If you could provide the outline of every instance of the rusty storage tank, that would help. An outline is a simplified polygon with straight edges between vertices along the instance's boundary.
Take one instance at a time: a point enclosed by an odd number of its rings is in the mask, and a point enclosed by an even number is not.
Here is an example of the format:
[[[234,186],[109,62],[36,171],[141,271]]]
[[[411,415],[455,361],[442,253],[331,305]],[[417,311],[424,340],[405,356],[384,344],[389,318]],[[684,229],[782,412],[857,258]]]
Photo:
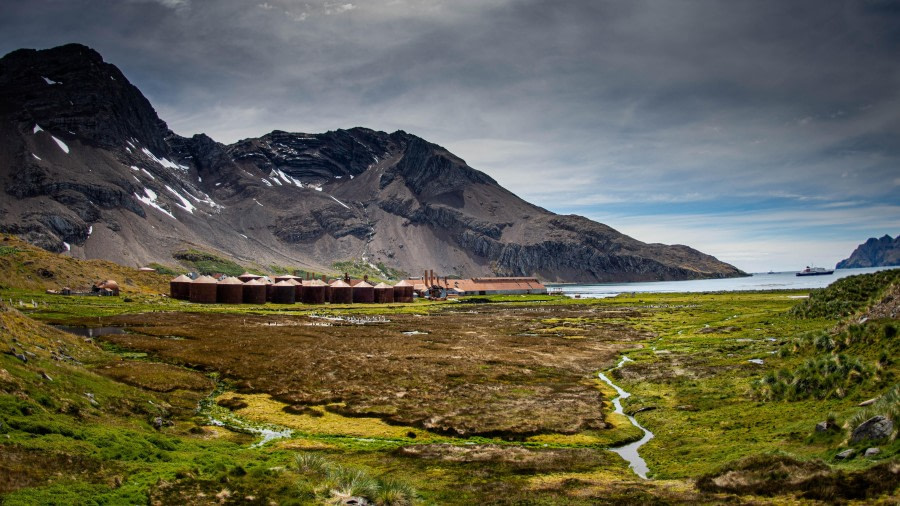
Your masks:
[[[353,301],[352,287],[347,283],[342,280],[338,280],[331,283],[330,298],[330,302],[333,304],[351,304]]]
[[[266,291],[267,285],[258,279],[252,279],[242,285],[243,295],[243,303],[252,304],[266,304]]]
[[[170,294],[171,298],[181,300],[189,300],[190,296],[190,287],[192,280],[187,276],[182,274],[170,281]]]
[[[320,280],[315,279],[313,280],[307,281],[301,286],[303,287],[302,294],[302,302],[305,304],[323,304],[326,300],[326,283]]]
[[[285,280],[284,281],[290,284],[294,287],[294,292],[295,302],[299,302],[301,300],[302,292],[301,284],[299,278],[293,276]]]
[[[298,282],[302,279],[298,277],[293,275],[278,275],[273,278],[275,283],[277,283],[283,281],[293,280]]]
[[[386,283],[380,283],[374,286],[374,303],[390,303],[394,302],[394,288]]]
[[[394,294],[394,302],[409,303],[413,302],[413,296],[414,286],[405,280],[402,280],[393,286]]]
[[[236,277],[240,280],[245,283],[251,280],[258,279],[262,278],[264,276],[254,274],[247,272],[246,272]]]
[[[272,302],[280,304],[293,304],[296,302],[295,297],[295,285],[289,281],[282,281],[272,285],[273,293]]]
[[[259,278],[259,281],[266,285],[266,302],[272,302],[273,300],[274,288],[274,284],[271,279],[267,277]]]
[[[200,276],[190,284],[189,297],[189,301],[197,303],[216,303],[217,299],[217,281],[210,276]]]
[[[373,303],[375,300],[374,286],[365,281],[362,281],[352,286],[352,299],[353,303]]]
[[[217,285],[217,303],[234,304],[241,304],[243,301],[243,282],[234,277],[228,277],[221,280]]]

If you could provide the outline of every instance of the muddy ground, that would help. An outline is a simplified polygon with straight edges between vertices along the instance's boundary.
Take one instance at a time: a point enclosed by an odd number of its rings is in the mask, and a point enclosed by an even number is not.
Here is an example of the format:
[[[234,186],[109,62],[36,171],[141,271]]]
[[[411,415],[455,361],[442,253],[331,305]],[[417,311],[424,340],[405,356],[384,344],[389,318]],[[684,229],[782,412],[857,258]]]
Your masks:
[[[305,315],[272,316],[172,313],[126,315],[110,318],[105,324],[128,325],[130,333],[103,337],[116,345],[149,353],[164,361],[219,373],[241,392],[265,393],[292,405],[329,405],[328,409],[352,416],[377,416],[391,423],[416,426],[444,434],[501,436],[514,440],[541,433],[573,433],[606,428],[601,394],[597,387],[595,372],[612,366],[618,352],[649,336],[622,323],[640,314],[634,311],[566,306],[524,306],[493,304],[455,307],[430,314],[387,314],[371,317],[344,313],[341,320]]]

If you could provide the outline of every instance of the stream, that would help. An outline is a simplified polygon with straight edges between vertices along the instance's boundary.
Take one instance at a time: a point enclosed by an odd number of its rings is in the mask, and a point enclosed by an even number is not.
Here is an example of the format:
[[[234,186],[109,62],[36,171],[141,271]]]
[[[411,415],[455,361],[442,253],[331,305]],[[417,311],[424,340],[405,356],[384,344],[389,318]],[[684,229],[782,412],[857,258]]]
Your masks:
[[[644,435],[640,440],[620,446],[609,448],[609,450],[618,454],[629,463],[629,467],[642,479],[647,479],[647,474],[649,469],[645,461],[638,453],[638,449],[654,437],[654,434],[639,424],[633,416],[625,415],[632,424],[636,427],[643,431]],[[598,373],[600,379],[606,383],[616,391],[618,395],[611,400],[615,408],[614,413],[624,414],[623,407],[621,401],[632,395],[616,385],[603,373]],[[632,361],[627,356],[623,356],[621,360],[613,370],[621,367],[625,362]]]
[[[277,439],[288,438],[292,436],[293,431],[289,429],[275,430],[263,427],[255,427],[249,424],[245,423],[238,419],[234,419],[227,422],[221,420],[210,416],[209,421],[211,425],[222,427],[231,430],[241,431],[263,437],[261,440],[256,442],[249,447],[253,448],[257,448],[261,447],[270,441]]]

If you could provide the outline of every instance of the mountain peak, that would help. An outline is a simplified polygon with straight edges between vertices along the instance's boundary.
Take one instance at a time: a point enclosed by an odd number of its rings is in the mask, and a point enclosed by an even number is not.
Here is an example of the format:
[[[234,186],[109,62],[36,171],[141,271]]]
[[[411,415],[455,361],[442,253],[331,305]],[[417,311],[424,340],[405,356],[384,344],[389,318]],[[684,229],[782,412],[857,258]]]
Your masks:
[[[46,131],[76,136],[84,142],[108,148],[121,148],[124,140],[135,140],[157,154],[166,154],[165,137],[170,134],[167,125],[160,119],[147,99],[127,79],[116,66],[105,62],[100,54],[90,47],[74,43],[49,49],[23,49],[12,52],[0,59],[0,111],[13,113],[21,131],[32,130],[36,124]]]
[[[252,267],[288,266],[321,272],[333,271],[337,262],[360,262],[390,272],[416,273],[425,268],[463,277],[493,275],[538,277],[554,281],[660,280],[739,276],[740,270],[689,248],[642,243],[586,218],[560,216],[522,200],[442,146],[401,130],[390,133],[359,127],[312,134],[277,130],[225,146],[202,134],[187,138],[172,134],[140,91],[113,65],[87,46],[73,44],[52,49],[15,51],[0,59],[0,179],[9,198],[0,200],[0,231],[18,234],[36,245],[85,258],[103,258],[131,265],[174,264],[185,249],[203,250]]]

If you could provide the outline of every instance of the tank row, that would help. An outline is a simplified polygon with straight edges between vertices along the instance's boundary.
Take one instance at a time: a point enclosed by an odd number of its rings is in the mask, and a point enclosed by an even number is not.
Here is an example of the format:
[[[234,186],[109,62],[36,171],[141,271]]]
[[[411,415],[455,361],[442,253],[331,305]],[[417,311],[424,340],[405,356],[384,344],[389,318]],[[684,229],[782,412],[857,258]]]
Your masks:
[[[327,302],[335,304],[404,302],[413,303],[414,287],[410,282],[402,281],[393,286],[382,283],[373,286],[366,279],[352,284],[344,280],[336,280],[329,284],[319,279],[306,280],[293,276],[281,276],[274,278],[274,282],[257,275],[245,274],[238,277],[231,277],[218,280],[209,276],[201,276],[193,280],[185,275],[178,276],[170,281],[170,294],[172,298],[199,303],[262,304],[269,302],[283,304],[323,304]]]

